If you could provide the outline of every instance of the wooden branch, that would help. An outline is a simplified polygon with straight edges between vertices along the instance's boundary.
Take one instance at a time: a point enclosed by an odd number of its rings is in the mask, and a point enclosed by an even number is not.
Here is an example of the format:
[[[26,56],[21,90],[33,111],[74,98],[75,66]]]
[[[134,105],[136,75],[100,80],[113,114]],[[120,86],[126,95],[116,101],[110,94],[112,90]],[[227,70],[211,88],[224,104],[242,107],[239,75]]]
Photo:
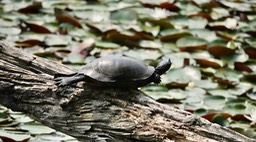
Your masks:
[[[64,87],[58,89],[53,80],[53,74],[58,73],[70,73],[74,71],[58,63],[35,56],[27,54],[20,50],[0,41],[0,103],[14,110],[21,111],[26,113],[38,121],[48,126],[73,136],[82,141],[92,141],[101,140],[122,142],[157,141],[174,141],[185,142],[189,141],[194,142],[198,141],[202,142],[217,141],[242,142],[255,141],[224,127],[211,123],[204,119],[196,116],[187,112],[164,105],[157,102],[139,90],[110,89],[94,88],[89,86],[81,82],[77,85]]]

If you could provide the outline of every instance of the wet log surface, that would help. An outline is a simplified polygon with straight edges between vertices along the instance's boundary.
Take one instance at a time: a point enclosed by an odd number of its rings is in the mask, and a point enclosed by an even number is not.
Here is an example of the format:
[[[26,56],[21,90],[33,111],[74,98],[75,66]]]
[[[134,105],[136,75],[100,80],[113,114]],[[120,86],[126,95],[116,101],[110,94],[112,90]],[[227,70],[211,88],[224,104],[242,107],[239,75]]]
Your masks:
[[[194,142],[198,141],[203,142],[225,141],[232,142],[250,142],[254,140],[248,138],[224,127],[211,123],[204,119],[179,109],[172,108],[166,105],[157,102],[139,90],[126,89],[97,88],[88,86],[82,82],[75,85],[59,88],[54,84],[53,75],[57,73],[70,73],[75,72],[64,65],[25,53],[21,50],[13,47],[3,42],[0,42],[0,102],[1,104],[14,110],[24,112],[38,121],[50,127],[75,137],[82,141],[116,141],[120,142],[159,141],[170,141],[185,142],[189,141]]]

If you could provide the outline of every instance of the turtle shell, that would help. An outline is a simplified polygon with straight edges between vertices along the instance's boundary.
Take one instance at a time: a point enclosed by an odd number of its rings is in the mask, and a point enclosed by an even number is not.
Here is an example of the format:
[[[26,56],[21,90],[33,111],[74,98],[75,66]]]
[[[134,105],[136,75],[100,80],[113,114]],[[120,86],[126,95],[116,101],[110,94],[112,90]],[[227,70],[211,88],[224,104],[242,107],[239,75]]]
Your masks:
[[[84,68],[82,68],[79,72],[92,79],[91,84],[97,84],[101,86],[102,84],[100,83],[107,83],[111,86],[117,86],[128,85],[137,87],[142,86],[151,82],[152,82],[151,76],[153,75],[155,70],[154,67],[146,65],[142,62],[131,58],[120,56],[122,57],[118,57],[112,56],[114,57],[104,57],[96,59],[87,64]],[[90,82],[91,81],[86,80],[89,84]]]

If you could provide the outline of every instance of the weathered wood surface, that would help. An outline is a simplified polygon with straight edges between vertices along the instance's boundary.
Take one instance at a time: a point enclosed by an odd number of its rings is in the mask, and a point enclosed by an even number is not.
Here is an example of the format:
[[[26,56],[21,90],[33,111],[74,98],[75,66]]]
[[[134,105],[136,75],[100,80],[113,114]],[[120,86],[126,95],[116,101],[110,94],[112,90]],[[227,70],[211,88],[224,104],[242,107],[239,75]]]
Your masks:
[[[76,85],[57,89],[53,80],[53,74],[57,73],[74,72],[61,64],[28,54],[3,42],[0,42],[0,103],[14,110],[21,111],[26,113],[35,119],[50,127],[75,137],[82,141],[109,141],[126,142],[153,141],[166,142],[170,141],[185,142],[189,141],[194,142],[198,141],[203,142],[226,141],[231,142],[252,142],[253,140],[246,137],[224,127],[211,123],[204,119],[198,117],[187,112],[164,105],[157,102],[139,90],[133,90],[111,89],[94,88],[87,86],[81,82]]]

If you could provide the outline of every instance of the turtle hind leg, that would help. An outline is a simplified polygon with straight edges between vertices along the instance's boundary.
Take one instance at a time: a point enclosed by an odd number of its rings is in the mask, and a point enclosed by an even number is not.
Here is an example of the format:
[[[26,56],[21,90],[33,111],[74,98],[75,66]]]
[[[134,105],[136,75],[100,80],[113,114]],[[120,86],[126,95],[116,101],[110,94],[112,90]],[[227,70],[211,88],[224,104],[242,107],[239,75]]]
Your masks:
[[[72,74],[68,75],[60,76],[54,78],[55,84],[58,86],[66,86],[71,84],[76,83],[80,81],[84,80],[84,76],[83,74],[75,73],[74,74],[70,75]]]

